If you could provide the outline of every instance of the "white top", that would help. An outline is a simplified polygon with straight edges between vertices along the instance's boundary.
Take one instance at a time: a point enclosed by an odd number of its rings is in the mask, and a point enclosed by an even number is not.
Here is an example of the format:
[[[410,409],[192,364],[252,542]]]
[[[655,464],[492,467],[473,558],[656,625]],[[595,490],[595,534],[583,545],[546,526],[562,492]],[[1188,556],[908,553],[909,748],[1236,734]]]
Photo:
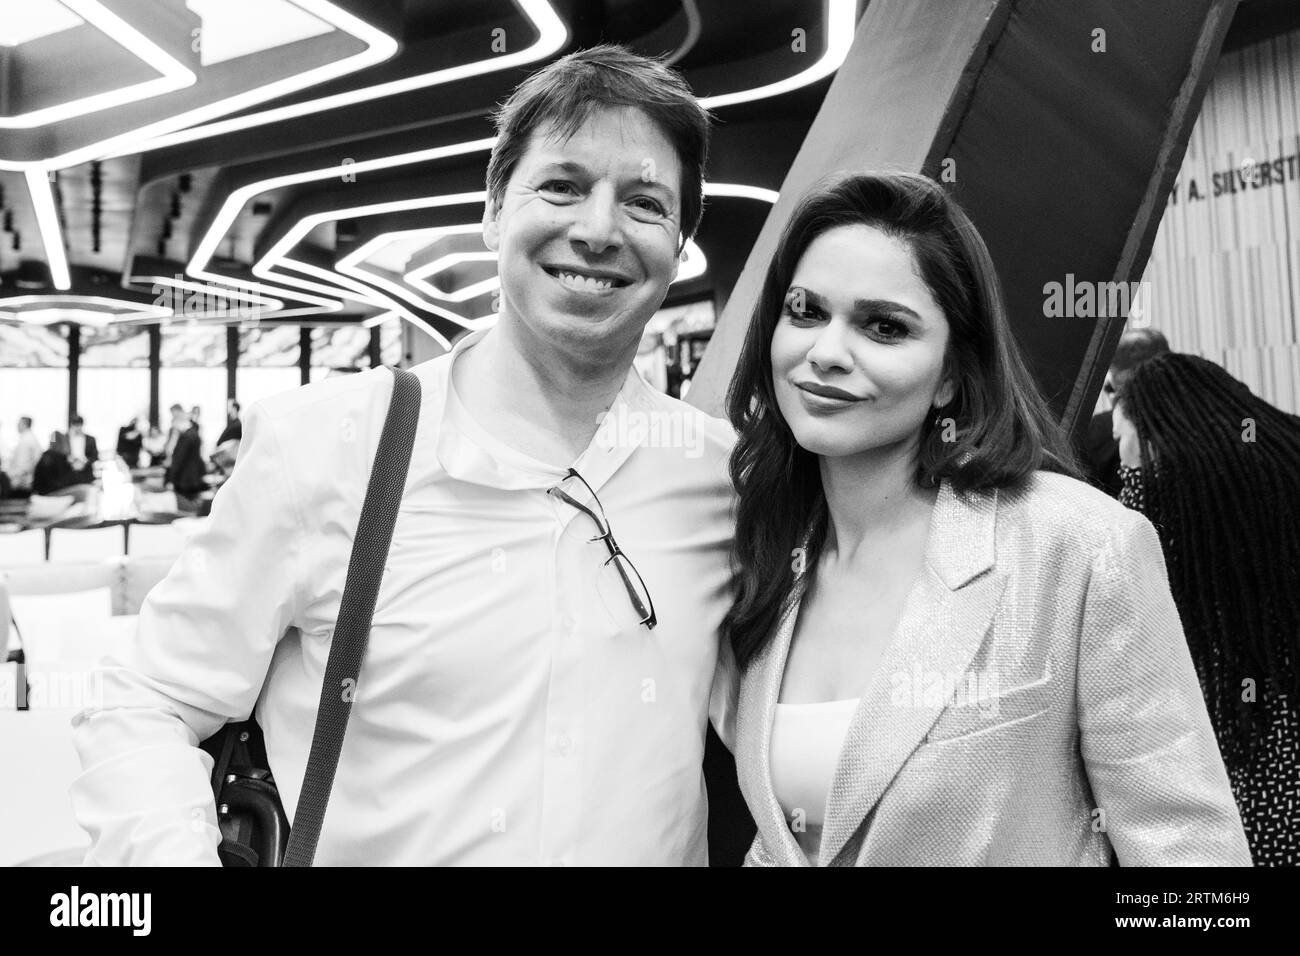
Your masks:
[[[826,804],[846,735],[861,698],[804,704],[776,704],[770,747],[770,761],[773,791],[796,837],[807,829],[820,829],[824,821]]]
[[[31,429],[19,434],[18,440],[11,454],[7,468],[15,488],[25,490],[30,488],[34,475],[35,468],[42,454],[42,447]]]
[[[564,472],[501,447],[459,408],[449,384],[451,363],[482,336],[475,332],[446,355],[413,368],[424,386],[419,432],[317,858],[317,864],[706,864],[706,792],[701,769],[707,715],[730,743],[733,683],[726,651],[714,693],[718,625],[728,606],[731,489],[725,466],[733,434],[726,424],[651,389],[631,371],[607,422],[574,465],[598,493],[618,542],[641,573],[658,614],[658,627],[618,629],[596,589],[596,574],[608,555],[585,516],[545,492]],[[144,602],[134,651],[103,671],[104,706],[78,717],[74,738],[85,770],[71,790],[75,813],[94,840],[88,863],[215,864],[217,840],[207,757],[190,744],[253,709],[266,733],[270,761],[288,814],[296,807],[354,531],[394,379],[381,369],[322,381],[252,405],[234,474],[217,494],[209,525],[191,540],[171,573]]]

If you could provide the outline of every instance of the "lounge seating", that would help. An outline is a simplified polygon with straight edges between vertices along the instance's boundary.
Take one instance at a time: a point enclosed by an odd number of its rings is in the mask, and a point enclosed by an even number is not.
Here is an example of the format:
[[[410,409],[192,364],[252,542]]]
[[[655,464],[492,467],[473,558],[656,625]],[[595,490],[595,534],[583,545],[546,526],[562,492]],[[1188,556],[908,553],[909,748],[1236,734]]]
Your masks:
[[[10,615],[12,604],[27,599],[28,625],[23,628],[23,647],[27,662],[26,683],[31,686],[30,710],[13,710],[11,699],[0,706],[0,765],[8,771],[0,777],[0,802],[6,809],[0,816],[0,865],[66,865],[80,861],[88,840],[73,818],[67,790],[81,770],[72,742],[71,720],[80,707],[91,706],[97,689],[90,676],[97,659],[116,645],[133,640],[135,619],[149,590],[168,573],[175,559],[172,555],[77,563],[44,562],[0,570],[0,661],[11,640]],[[50,597],[50,617],[31,621],[33,603]],[[12,671],[4,676],[16,686]]]

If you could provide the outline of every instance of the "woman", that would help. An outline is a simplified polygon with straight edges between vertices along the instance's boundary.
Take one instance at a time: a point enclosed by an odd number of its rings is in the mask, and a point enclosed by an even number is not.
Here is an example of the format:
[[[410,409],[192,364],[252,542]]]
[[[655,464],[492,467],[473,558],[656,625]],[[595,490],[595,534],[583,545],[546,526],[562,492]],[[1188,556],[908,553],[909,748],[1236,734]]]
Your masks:
[[[1145,514],[1158,530],[1170,574],[1171,587],[1256,864],[1296,866],[1300,861],[1300,713],[1300,483],[1300,420],[1268,404],[1214,363],[1191,355],[1167,354],[1138,365],[1120,388],[1112,422],[1121,457],[1122,501]]]
[[[723,625],[742,671],[735,746],[742,788],[759,830],[746,862],[766,865],[1108,864],[1112,849],[1121,864],[1250,864],[1247,845],[1166,581],[1158,540],[1149,522],[1071,476],[1070,454],[1016,352],[990,256],[970,221],[936,184],[915,175],[866,175],[847,178],[807,196],[793,216],[768,271],[729,394],[729,415],[739,434],[731,465],[739,496],[735,550],[739,597]]]

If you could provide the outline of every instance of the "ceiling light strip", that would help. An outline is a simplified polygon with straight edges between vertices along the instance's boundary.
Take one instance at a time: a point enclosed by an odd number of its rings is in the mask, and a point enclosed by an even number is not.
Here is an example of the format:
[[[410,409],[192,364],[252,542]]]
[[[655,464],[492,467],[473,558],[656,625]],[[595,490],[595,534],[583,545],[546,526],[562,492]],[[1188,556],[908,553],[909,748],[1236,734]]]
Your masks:
[[[0,129],[31,129],[179,90],[193,85],[197,78],[191,70],[95,0],[62,0],[63,4],[159,73],[161,76],[129,86],[103,92],[10,117],[0,116]]]
[[[400,49],[397,40],[326,0],[293,0],[299,6],[366,45],[366,49],[349,57],[186,111],[90,145],[44,160],[28,162],[0,161],[0,170],[58,169],[76,165],[92,160],[139,153],[152,138],[251,107],[271,99],[282,97],[372,66],[391,58]]]
[[[52,185],[47,174],[38,170],[27,170],[25,176],[36,219],[44,247],[52,283],[57,290],[66,290],[72,288],[68,260],[53,195]]]
[[[225,135],[273,122],[282,122],[325,110],[338,109],[379,98],[398,95],[479,75],[531,64],[554,54],[567,43],[569,34],[566,25],[547,0],[515,0],[539,36],[532,45],[521,51],[503,54],[461,65],[272,109],[245,116],[235,117],[158,136],[132,146],[132,152],[143,152],[219,135]]]
[[[856,30],[856,14],[857,0],[827,0],[823,24],[826,42],[823,54],[811,67],[795,75],[773,83],[751,89],[702,98],[699,103],[707,109],[714,109],[777,96],[811,84],[835,72],[844,61],[852,44]]]

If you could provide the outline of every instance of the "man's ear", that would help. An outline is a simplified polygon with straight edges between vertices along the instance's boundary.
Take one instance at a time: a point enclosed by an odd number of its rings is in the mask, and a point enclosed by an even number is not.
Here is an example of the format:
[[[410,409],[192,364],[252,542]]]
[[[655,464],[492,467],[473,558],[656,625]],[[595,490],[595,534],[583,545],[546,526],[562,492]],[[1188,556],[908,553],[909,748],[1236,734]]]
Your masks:
[[[684,236],[680,242],[680,247],[678,255],[674,261],[672,276],[670,280],[670,284],[676,280],[681,266],[687,262],[689,258],[689,253],[687,249],[687,241]]]
[[[499,243],[499,224],[498,220],[499,208],[493,200],[489,198],[485,204],[485,209],[483,219],[483,240],[486,247],[493,252],[498,251]]]

